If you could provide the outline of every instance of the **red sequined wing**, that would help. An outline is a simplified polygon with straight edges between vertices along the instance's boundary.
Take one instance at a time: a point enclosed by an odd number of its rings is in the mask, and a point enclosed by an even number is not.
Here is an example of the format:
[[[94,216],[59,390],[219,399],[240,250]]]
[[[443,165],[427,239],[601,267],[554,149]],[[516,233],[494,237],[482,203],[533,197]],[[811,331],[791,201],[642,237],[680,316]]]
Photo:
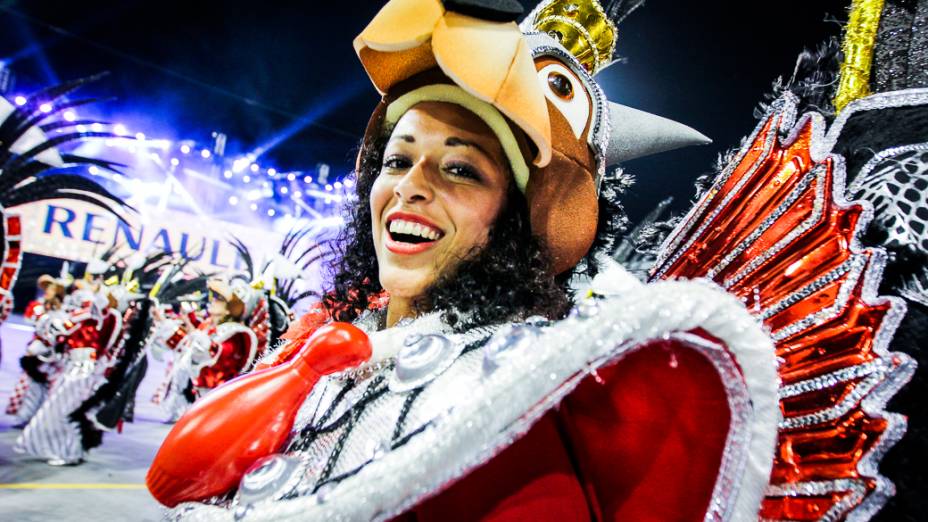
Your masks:
[[[844,200],[844,165],[841,157],[827,154],[823,118],[810,113],[795,121],[795,100],[788,96],[777,101],[731,163],[665,242],[652,274],[653,279],[707,277],[739,297],[772,334],[779,359],[781,420],[772,476],[759,514],[763,520],[834,520],[874,514],[893,493],[893,484],[877,473],[880,457],[905,433],[905,418],[884,411],[886,401],[910,378],[915,366],[905,354],[891,353],[886,348],[906,308],[899,299],[876,296],[884,260],[883,251],[861,247],[858,239],[871,215],[869,206]]]

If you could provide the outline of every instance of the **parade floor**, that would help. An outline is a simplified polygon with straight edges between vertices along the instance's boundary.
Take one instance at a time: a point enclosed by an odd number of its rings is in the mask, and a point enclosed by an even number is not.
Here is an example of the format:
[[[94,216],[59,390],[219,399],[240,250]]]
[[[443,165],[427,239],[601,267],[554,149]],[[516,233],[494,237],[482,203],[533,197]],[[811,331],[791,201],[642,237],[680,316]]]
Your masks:
[[[53,467],[40,460],[13,453],[12,447],[21,430],[13,427],[11,418],[3,413],[9,397],[19,375],[18,359],[31,335],[31,328],[15,315],[0,327],[2,342],[2,362],[0,366],[0,520],[23,522],[30,521],[129,521],[152,521],[161,519],[162,509],[144,487],[144,475],[170,425],[161,423],[162,414],[149,400],[164,376],[164,365],[149,358],[150,367],[138,393],[135,422],[126,424],[122,433],[107,433],[101,446],[91,451],[82,465],[70,467]]]

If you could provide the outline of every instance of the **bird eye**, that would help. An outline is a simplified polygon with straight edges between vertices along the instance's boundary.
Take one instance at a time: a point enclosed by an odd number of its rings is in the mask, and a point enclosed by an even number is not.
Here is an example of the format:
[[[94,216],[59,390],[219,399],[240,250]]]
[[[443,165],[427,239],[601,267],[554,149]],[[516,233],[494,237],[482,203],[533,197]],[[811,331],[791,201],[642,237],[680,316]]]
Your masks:
[[[581,79],[564,64],[560,62],[549,61],[538,68],[538,79],[543,85],[543,89],[546,97],[565,118],[570,125],[575,137],[580,138],[588,124],[592,110],[590,98]]]
[[[553,71],[548,74],[547,82],[550,88],[556,95],[565,100],[571,100],[574,96],[572,81],[560,72]]]

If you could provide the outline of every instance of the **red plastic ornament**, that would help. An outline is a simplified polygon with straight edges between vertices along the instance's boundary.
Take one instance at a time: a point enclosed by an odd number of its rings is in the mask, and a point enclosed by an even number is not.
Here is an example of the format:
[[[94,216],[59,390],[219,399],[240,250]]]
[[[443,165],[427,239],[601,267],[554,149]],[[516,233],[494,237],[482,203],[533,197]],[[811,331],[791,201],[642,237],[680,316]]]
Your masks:
[[[372,351],[369,339],[361,330],[347,323],[332,323],[320,328],[306,343],[298,355],[282,365],[245,375],[220,386],[195,405],[176,424],[163,443],[146,477],[147,488],[158,501],[170,507],[182,502],[200,500],[223,493],[236,486],[255,461],[279,451],[288,438],[298,409],[321,377],[355,366],[369,359]]]

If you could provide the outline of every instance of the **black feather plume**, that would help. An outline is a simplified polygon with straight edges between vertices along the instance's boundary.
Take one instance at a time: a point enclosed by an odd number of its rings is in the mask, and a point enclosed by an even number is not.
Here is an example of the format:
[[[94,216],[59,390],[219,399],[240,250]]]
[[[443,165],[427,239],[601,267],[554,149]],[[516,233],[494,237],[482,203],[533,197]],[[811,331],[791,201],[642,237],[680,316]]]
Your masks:
[[[53,198],[64,198],[88,202],[101,207],[115,214],[124,221],[118,210],[127,207],[123,201],[95,182],[84,177],[66,173],[61,171],[85,165],[92,165],[115,171],[121,165],[104,160],[69,154],[59,154],[62,163],[53,165],[37,158],[47,151],[54,150],[61,146],[76,143],[86,139],[115,137],[109,132],[78,132],[71,130],[79,124],[99,123],[90,121],[70,122],[54,119],[63,110],[97,101],[92,98],[69,100],[67,96],[83,86],[104,76],[100,74],[49,87],[31,95],[21,107],[15,107],[0,123],[0,206],[10,207]],[[24,152],[14,152],[13,147],[31,128],[44,132],[60,130],[64,133],[36,144]]]
[[[240,239],[233,237],[227,240],[234,248],[245,263],[249,280],[254,280],[255,276],[255,268],[253,259],[248,248]]]
[[[608,17],[618,26],[626,17],[645,3],[645,0],[612,0],[604,5],[604,10]]]

